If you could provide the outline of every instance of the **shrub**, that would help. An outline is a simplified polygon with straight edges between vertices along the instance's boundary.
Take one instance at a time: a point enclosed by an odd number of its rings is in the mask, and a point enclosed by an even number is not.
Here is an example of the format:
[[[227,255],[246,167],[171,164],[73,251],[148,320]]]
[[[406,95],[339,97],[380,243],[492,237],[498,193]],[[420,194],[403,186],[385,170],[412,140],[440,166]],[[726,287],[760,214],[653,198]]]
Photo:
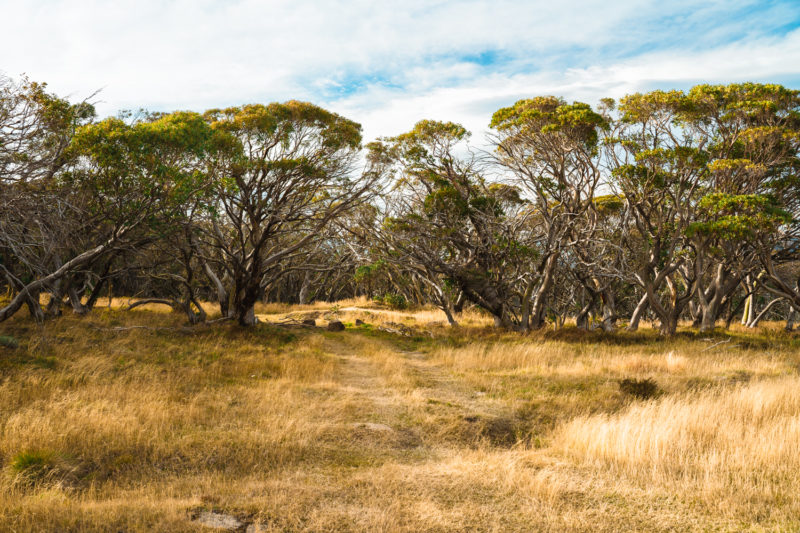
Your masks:
[[[24,481],[33,483],[42,481],[50,476],[58,470],[59,456],[54,452],[47,450],[24,450],[13,456],[10,462],[10,467],[12,471]]]
[[[75,485],[78,481],[78,466],[62,454],[46,449],[28,449],[20,452],[13,456],[9,463],[10,470],[15,477],[14,482],[22,486],[33,486],[48,483]]]
[[[13,337],[9,336],[4,336],[0,335],[0,346],[5,346],[3,347],[14,349],[19,346],[18,340]]]
[[[382,303],[393,309],[397,309],[399,310],[408,308],[408,303],[405,297],[401,294],[397,294],[387,293],[381,299]]]
[[[640,379],[626,378],[618,382],[620,390],[624,394],[643,400],[652,398],[658,395],[660,391],[657,383],[651,378]]]

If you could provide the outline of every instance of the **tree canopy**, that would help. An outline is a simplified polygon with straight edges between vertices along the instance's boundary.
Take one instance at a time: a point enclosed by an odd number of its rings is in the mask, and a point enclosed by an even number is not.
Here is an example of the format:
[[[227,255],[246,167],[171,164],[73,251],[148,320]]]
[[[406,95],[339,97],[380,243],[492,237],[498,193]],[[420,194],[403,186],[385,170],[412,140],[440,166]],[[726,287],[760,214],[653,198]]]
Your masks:
[[[653,320],[665,336],[674,333],[680,320],[689,319],[702,330],[712,329],[721,318],[728,324],[741,312],[742,322],[752,326],[767,312],[795,313],[800,307],[800,92],[775,84],[698,85],[687,91],[658,90],[602,101],[598,107],[549,95],[531,96],[494,112],[484,150],[470,145],[472,135],[459,123],[421,119],[407,132],[363,144],[360,124],[308,102],[258,103],[202,112],[143,113],[98,119],[90,101],[72,103],[48,92],[46,84],[5,79],[0,80],[0,285],[8,296],[0,304],[0,321],[26,306],[38,321],[58,316],[67,303],[78,313],[90,312],[102,288],[112,284],[118,293],[172,305],[194,323],[206,320],[201,300],[217,301],[221,317],[248,326],[257,322],[254,306],[260,300],[295,301],[365,295],[393,305],[436,305],[454,326],[465,304],[492,314],[498,326],[523,331],[574,319],[577,327],[613,330],[621,320],[634,330],[643,317]]]

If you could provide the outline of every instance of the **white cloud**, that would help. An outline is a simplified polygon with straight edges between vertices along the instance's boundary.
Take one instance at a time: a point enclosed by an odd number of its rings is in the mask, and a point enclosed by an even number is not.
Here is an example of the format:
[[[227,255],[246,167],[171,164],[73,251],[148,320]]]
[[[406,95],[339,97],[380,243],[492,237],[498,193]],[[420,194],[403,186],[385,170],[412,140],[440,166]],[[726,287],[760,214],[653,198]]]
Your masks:
[[[781,37],[731,44],[702,52],[663,51],[644,54],[627,60],[588,67],[514,75],[492,74],[475,78],[453,87],[428,87],[415,92],[391,90],[376,86],[349,98],[330,103],[331,108],[362,123],[367,137],[398,134],[410,129],[417,120],[424,118],[458,121],[474,132],[474,142],[478,145],[494,111],[519,99],[548,94],[595,104],[603,97],[619,98],[630,93],[666,86],[673,88],[687,88],[696,83],[721,83],[751,81],[768,81],[784,77],[800,78],[800,29]]]
[[[0,69],[12,76],[27,72],[33,79],[47,81],[56,93],[83,97],[102,87],[100,113],[113,113],[123,108],[201,109],[258,101],[307,99],[330,107],[364,124],[366,137],[399,133],[422,117],[456,120],[477,131],[485,127],[493,110],[531,94],[552,93],[591,101],[654,85],[704,79],[723,81],[745,77],[766,79],[781,74],[798,76],[798,34],[770,39],[776,28],[799,17],[793,0],[764,5],[756,0],[679,0],[658,4],[643,0],[589,0],[554,2],[549,0],[377,1],[240,0],[236,1],[190,0],[121,0],[113,3],[99,0],[0,1],[6,46],[0,52]],[[501,63],[489,66],[468,59],[485,52],[497,54]],[[747,17],[729,15],[747,11]]]

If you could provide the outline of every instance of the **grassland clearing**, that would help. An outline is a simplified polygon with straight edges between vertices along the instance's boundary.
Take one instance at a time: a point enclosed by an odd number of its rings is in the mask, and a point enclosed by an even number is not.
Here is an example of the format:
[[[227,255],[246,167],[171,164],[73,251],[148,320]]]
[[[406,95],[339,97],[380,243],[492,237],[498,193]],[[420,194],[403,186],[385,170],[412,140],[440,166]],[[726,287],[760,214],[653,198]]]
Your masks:
[[[467,311],[458,328],[447,328],[442,314],[434,310],[393,312],[356,301],[304,306],[264,305],[256,310],[265,323],[249,329],[224,322],[189,328],[165,306],[147,306],[125,313],[119,300],[82,318],[70,316],[38,325],[22,315],[0,325],[0,336],[16,339],[18,346],[0,348],[0,530],[208,531],[197,519],[202,513],[220,513],[266,531],[788,531],[800,528],[800,338],[773,325],[700,335],[685,330],[669,340],[646,328],[638,333],[586,333],[573,328],[522,335],[494,330],[489,317]],[[342,320],[348,328],[341,334],[310,327],[274,325],[286,316]],[[652,380],[658,389],[648,400],[621,391],[623,379]],[[402,324],[406,334],[392,333]]]

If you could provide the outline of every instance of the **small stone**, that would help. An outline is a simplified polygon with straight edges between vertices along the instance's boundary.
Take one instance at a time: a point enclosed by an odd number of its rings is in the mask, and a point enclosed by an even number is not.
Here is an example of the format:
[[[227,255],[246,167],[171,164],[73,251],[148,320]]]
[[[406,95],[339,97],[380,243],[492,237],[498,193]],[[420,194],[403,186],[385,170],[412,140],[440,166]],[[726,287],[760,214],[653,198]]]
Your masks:
[[[355,325],[358,326],[364,325],[365,323],[365,322],[359,319],[356,319],[355,321]]]
[[[305,325],[312,326],[316,326],[316,320],[313,318],[307,318],[302,321],[302,324]]]
[[[233,516],[221,513],[213,512],[202,512],[196,517],[195,521],[207,527],[218,529],[235,530],[242,527],[243,523]]]
[[[332,321],[328,323],[327,328],[328,331],[341,331],[345,330],[345,327],[343,323],[339,321]]]

